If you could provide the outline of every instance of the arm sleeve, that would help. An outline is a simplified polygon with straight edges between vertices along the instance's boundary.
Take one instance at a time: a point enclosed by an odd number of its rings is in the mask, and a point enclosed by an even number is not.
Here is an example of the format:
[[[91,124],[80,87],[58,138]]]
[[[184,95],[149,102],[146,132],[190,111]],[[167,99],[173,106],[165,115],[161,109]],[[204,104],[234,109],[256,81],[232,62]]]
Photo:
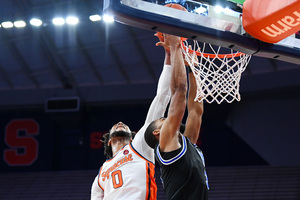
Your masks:
[[[172,71],[171,65],[164,65],[163,70],[161,74],[158,82],[157,91],[156,95],[151,104],[149,108],[145,122],[143,126],[137,133],[132,143],[133,147],[143,156],[147,159],[154,163],[154,153],[153,149],[149,147],[145,141],[144,136],[145,131],[147,127],[152,121],[161,117],[164,115],[166,109],[170,99],[171,95],[170,87],[171,73],[171,69]]]
[[[98,175],[97,175],[94,180],[93,185],[92,183],[91,194],[91,200],[102,200],[104,196],[104,192],[100,186],[98,184]]]
[[[147,116],[145,121],[145,125],[148,126],[152,121],[157,119],[163,116],[165,112],[171,96],[170,86],[171,74],[171,65],[164,65],[163,70],[161,74],[158,82],[157,91],[156,95],[152,102],[148,111]]]

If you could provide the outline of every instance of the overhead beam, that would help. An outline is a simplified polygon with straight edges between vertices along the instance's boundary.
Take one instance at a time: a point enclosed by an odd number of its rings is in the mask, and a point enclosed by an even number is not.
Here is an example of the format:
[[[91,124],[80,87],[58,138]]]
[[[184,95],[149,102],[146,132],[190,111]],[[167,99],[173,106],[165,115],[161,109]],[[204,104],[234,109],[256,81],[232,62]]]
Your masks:
[[[14,88],[14,86],[10,79],[9,78],[9,77],[6,72],[0,64],[0,75],[1,79],[2,79],[7,83],[10,88]]]
[[[96,77],[100,83],[101,84],[103,84],[103,79],[100,74],[96,67],[96,66],[93,61],[91,57],[87,51],[85,50],[84,45],[79,36],[77,32],[76,31],[75,35],[77,43],[78,44],[80,48],[79,49],[81,53],[85,59],[88,64],[86,67],[90,68],[93,73]]]
[[[75,79],[71,73],[69,73],[69,68],[61,56],[57,52],[56,48],[50,36],[47,31],[42,28],[42,29],[39,30],[39,37],[40,43],[42,46],[49,61],[50,61],[52,70],[54,71],[60,81],[62,81],[64,89],[65,88],[69,88],[78,87],[77,83]]]
[[[76,86],[76,82],[74,78],[70,76],[67,70],[66,64],[62,62],[62,59],[58,56],[56,52],[58,52],[54,48],[53,42],[49,41],[51,40],[49,34],[48,36],[47,34],[48,38],[45,38],[46,31],[43,30],[43,28],[39,28],[37,34],[38,34],[39,44],[40,45],[42,50],[43,50],[43,53],[50,63],[50,68],[52,72],[56,75],[57,79],[61,82],[63,87],[66,88],[72,88],[75,84]],[[20,15],[27,15],[29,9],[33,8],[27,4],[31,3],[25,0],[14,0],[15,4],[19,7],[18,11]],[[32,28],[31,31],[33,31]]]
[[[1,29],[1,35],[3,36],[5,43],[11,52],[12,56],[14,57],[16,61],[20,66],[20,67],[27,78],[32,81],[33,85],[38,88],[40,87],[39,83],[35,77],[31,75],[32,71],[25,60],[15,44],[11,38],[8,34],[4,29]]]
[[[151,76],[153,80],[157,80],[157,78],[155,72],[150,64],[150,63],[146,55],[145,48],[143,48],[140,42],[136,39],[134,42],[134,45],[137,49],[140,54],[140,56],[142,59],[148,71],[148,72]],[[137,36],[134,31],[133,29],[134,28],[130,26],[126,26],[128,31],[130,35],[132,40],[135,40],[133,39],[138,37]]]
[[[108,51],[112,56],[113,57],[115,62],[117,63],[117,67],[118,67],[120,72],[125,79],[126,81],[126,83],[131,83],[131,80],[127,72],[126,71],[124,66],[117,52],[112,44],[108,43],[104,36],[106,35],[105,31],[105,27],[96,26],[96,29],[99,33],[99,38],[103,44],[107,44],[106,46],[108,50]],[[85,1],[85,2],[90,9],[92,9],[91,3],[89,1]]]

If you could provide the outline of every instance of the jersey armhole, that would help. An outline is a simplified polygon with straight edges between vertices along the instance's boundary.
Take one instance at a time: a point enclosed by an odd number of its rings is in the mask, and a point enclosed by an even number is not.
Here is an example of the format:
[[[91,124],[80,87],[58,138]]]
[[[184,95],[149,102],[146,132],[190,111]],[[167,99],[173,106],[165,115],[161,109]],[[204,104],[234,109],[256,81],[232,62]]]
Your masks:
[[[182,142],[183,140],[181,150],[177,155],[172,158],[168,159],[163,159],[163,158],[160,153],[159,149],[159,145],[157,145],[155,150],[158,158],[160,162],[164,165],[170,165],[178,160],[186,153],[187,149],[186,139],[182,134]]]
[[[133,147],[132,143],[129,143],[129,146],[132,151],[138,156],[146,161],[151,163],[154,164],[154,163],[146,158],[142,155]]]

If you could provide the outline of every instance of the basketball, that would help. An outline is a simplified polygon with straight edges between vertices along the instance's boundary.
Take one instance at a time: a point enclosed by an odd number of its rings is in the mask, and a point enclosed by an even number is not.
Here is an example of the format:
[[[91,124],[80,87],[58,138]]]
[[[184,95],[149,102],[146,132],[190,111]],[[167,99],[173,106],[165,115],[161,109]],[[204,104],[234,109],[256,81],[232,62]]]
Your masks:
[[[188,12],[188,10],[184,7],[179,4],[171,3],[170,3],[163,6],[172,8],[176,9],[181,10]],[[163,33],[159,32],[158,32],[154,35],[158,37],[160,41],[163,41]],[[181,38],[183,41],[188,39],[186,38]]]
[[[169,7],[180,10],[187,11],[187,9],[180,5],[178,4],[170,3],[163,6]]]

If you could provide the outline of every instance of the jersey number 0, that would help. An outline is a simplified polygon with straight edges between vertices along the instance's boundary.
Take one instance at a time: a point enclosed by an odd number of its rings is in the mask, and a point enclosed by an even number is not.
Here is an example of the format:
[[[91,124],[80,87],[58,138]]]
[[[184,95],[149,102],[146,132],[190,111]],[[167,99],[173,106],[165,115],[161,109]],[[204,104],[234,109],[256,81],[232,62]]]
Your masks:
[[[117,171],[112,172],[111,176],[112,176],[113,187],[116,189],[117,188],[121,187],[123,184],[123,182],[121,170],[117,170]]]

